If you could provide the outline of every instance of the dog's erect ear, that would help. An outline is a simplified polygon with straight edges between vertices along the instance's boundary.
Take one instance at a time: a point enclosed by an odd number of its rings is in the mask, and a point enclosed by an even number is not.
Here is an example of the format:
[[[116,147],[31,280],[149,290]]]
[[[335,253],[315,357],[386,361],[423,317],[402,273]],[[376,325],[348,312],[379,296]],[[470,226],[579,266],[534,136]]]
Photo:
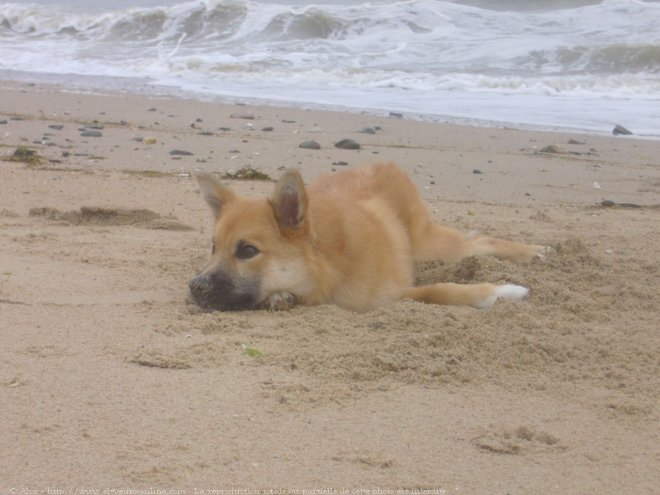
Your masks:
[[[294,169],[289,169],[280,179],[276,186],[273,197],[269,201],[274,212],[275,217],[282,232],[293,231],[300,229],[304,222],[307,211],[308,201],[306,192],[302,178],[299,172]]]
[[[205,200],[211,209],[216,218],[219,216],[221,211],[224,206],[235,198],[235,195],[233,191],[219,182],[212,174],[202,172],[195,174],[200,187],[201,192]]]

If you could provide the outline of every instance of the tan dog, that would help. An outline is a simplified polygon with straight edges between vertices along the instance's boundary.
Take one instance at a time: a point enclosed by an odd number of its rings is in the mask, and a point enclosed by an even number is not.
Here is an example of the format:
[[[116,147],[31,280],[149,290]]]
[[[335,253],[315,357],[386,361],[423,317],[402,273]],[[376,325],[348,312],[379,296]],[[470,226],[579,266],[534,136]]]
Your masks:
[[[529,289],[515,285],[441,283],[413,288],[414,262],[430,260],[457,261],[470,255],[489,255],[512,261],[527,261],[537,256],[543,257],[549,248],[484,237],[468,238],[456,230],[434,224],[430,213],[411,180],[396,165],[386,164],[366,167],[322,177],[306,189],[298,170],[289,170],[280,178],[271,199],[251,199],[240,197],[217,181],[212,175],[202,173],[197,176],[204,197],[215,215],[214,245],[211,259],[206,268],[189,283],[191,296],[196,303],[207,309],[236,310],[264,307],[275,310],[289,309],[296,304],[313,305],[330,302],[354,311],[366,311],[406,298],[427,303],[444,304],[465,304],[480,308],[491,306],[498,298],[523,299]]]

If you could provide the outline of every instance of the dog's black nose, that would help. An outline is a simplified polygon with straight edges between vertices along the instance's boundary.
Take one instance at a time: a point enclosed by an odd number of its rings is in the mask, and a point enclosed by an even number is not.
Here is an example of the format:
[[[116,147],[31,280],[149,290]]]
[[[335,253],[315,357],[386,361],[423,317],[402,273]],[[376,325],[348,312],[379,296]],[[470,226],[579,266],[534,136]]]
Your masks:
[[[249,284],[245,287],[237,287],[233,280],[225,274],[216,272],[209,275],[198,275],[189,282],[190,295],[196,304],[203,308],[209,309],[226,310],[235,310],[248,309],[254,307],[257,301],[257,293],[258,287],[253,284]]]
[[[210,278],[205,276],[199,275],[192,279],[189,283],[189,287],[191,294],[196,302],[200,305],[204,306],[208,301],[211,294],[212,294],[213,288],[212,282]]]
[[[198,275],[189,282],[189,286],[190,294],[195,303],[199,306],[206,309],[221,309],[223,302],[227,295],[228,291],[228,287],[226,281],[213,274],[209,276],[203,275]]]

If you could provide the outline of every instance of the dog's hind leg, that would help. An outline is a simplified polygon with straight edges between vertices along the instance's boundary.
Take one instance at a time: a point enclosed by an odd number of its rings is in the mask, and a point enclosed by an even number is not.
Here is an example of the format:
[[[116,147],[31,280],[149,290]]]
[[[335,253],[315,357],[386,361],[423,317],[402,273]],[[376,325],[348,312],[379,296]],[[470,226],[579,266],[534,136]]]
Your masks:
[[[429,261],[438,260],[454,262],[473,255],[488,255],[511,261],[528,261],[536,257],[542,258],[550,251],[546,246],[530,245],[488,237],[468,236],[456,230],[435,223],[429,210],[411,179],[394,165],[388,164],[365,169],[365,174],[371,173],[370,187],[374,194],[382,199],[392,210],[398,220],[409,235],[412,255],[416,261]]]
[[[402,294],[402,298],[409,298],[419,302],[430,304],[451,305],[469,305],[480,309],[492,306],[498,299],[521,300],[527,296],[530,290],[522,286],[512,284],[498,285],[486,283],[478,284],[471,284],[439,283],[432,285],[406,288]]]
[[[493,256],[497,258],[516,262],[529,261],[535,258],[544,259],[551,249],[547,246],[531,245],[484,236],[476,236],[466,235],[454,229],[436,224],[429,220],[423,228],[417,229],[417,234],[412,240],[413,255],[417,261],[425,261],[440,260],[450,262],[458,261],[466,257],[475,255],[480,256]]]

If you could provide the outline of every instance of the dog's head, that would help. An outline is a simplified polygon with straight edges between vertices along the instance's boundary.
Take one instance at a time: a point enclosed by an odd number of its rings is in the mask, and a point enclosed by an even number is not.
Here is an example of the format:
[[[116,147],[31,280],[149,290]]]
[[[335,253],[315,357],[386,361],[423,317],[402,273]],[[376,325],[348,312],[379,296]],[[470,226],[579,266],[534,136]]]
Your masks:
[[[215,218],[211,259],[203,271],[189,282],[190,294],[195,303],[206,309],[229,310],[253,309],[259,307],[269,295],[278,292],[289,292],[295,296],[304,294],[311,281],[310,267],[307,261],[312,244],[310,222],[308,218],[308,199],[302,179],[298,171],[289,169],[280,179],[271,198],[265,199],[251,199],[240,197],[209,174],[201,173],[197,175],[202,195],[210,207]]]

